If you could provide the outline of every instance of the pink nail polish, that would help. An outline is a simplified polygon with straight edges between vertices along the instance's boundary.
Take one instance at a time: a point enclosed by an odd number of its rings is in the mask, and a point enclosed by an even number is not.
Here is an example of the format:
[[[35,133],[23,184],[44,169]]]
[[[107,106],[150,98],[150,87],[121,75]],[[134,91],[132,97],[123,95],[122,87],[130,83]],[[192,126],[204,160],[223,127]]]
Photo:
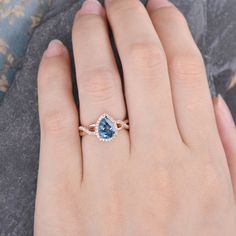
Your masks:
[[[63,43],[59,40],[55,39],[53,40],[52,40],[49,44],[47,49],[44,54],[44,56],[49,57],[53,57],[62,55],[64,53],[65,49]]]
[[[230,110],[228,106],[224,100],[221,95],[218,95],[217,100],[218,101],[217,105],[218,105],[223,117],[225,121],[226,122],[231,126],[235,128],[235,123]]]
[[[170,7],[174,5],[169,1],[167,0],[149,0],[147,4],[147,9],[150,11],[166,7]]]
[[[78,13],[78,15],[91,14],[99,15],[103,15],[104,14],[104,10],[101,4],[98,0],[85,0],[81,8]]]

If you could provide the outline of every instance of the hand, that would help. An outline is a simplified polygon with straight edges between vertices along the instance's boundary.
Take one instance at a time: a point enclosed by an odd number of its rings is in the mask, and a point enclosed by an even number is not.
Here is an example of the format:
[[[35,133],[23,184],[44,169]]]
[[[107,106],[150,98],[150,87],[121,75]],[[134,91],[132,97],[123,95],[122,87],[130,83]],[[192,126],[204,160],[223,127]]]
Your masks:
[[[138,0],[107,0],[105,9],[95,1],[87,0],[75,18],[72,36],[80,103],[79,116],[75,105],[72,93],[71,75],[68,51],[60,41],[52,41],[43,56],[39,71],[38,80],[39,109],[41,129],[40,161],[35,212],[35,236],[169,236],[210,236],[236,236],[236,210],[234,193],[236,178],[236,137],[235,127],[221,98],[215,100],[216,122],[203,62],[201,55],[193,40],[184,17],[172,4],[165,0],[148,0],[148,12]],[[129,117],[130,131],[122,130],[112,142],[104,143],[98,140],[96,136],[85,136],[80,138],[78,130],[79,125],[90,126],[104,111],[110,114],[116,119],[122,120]],[[111,47],[106,18],[111,26],[123,68],[124,80],[124,93]],[[217,128],[218,123],[222,141]]]

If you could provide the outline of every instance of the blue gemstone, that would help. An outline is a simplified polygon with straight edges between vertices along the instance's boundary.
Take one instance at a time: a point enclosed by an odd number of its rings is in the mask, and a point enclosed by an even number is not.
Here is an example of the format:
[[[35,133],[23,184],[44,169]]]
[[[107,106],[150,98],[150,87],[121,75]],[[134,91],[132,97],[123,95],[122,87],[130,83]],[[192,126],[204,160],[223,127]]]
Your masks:
[[[116,128],[113,122],[106,116],[103,118],[102,118],[98,126],[98,131],[100,138],[107,140],[112,139],[116,132]]]

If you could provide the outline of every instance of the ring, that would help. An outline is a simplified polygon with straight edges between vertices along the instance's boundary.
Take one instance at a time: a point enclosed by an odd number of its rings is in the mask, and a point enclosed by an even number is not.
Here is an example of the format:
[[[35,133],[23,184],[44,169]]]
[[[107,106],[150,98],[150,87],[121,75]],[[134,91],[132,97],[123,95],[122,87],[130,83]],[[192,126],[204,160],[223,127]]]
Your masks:
[[[117,120],[113,119],[110,115],[104,113],[100,116],[95,124],[92,124],[87,127],[81,126],[79,128],[79,132],[80,136],[91,135],[96,135],[99,140],[104,142],[108,142],[113,140],[118,134],[118,130],[119,131],[123,129],[129,130],[129,121],[127,120],[123,121],[121,120]]]

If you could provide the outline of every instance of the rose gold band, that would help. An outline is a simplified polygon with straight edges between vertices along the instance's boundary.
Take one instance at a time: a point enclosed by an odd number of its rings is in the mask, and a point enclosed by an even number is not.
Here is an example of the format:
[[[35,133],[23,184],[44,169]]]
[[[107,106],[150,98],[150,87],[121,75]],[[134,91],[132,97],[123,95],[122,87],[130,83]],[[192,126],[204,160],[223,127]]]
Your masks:
[[[81,126],[79,128],[79,132],[80,136],[91,135],[96,135],[96,124],[92,124],[87,127]],[[117,130],[119,131],[123,129],[129,130],[129,121],[127,120],[123,121],[119,120],[116,121]]]

